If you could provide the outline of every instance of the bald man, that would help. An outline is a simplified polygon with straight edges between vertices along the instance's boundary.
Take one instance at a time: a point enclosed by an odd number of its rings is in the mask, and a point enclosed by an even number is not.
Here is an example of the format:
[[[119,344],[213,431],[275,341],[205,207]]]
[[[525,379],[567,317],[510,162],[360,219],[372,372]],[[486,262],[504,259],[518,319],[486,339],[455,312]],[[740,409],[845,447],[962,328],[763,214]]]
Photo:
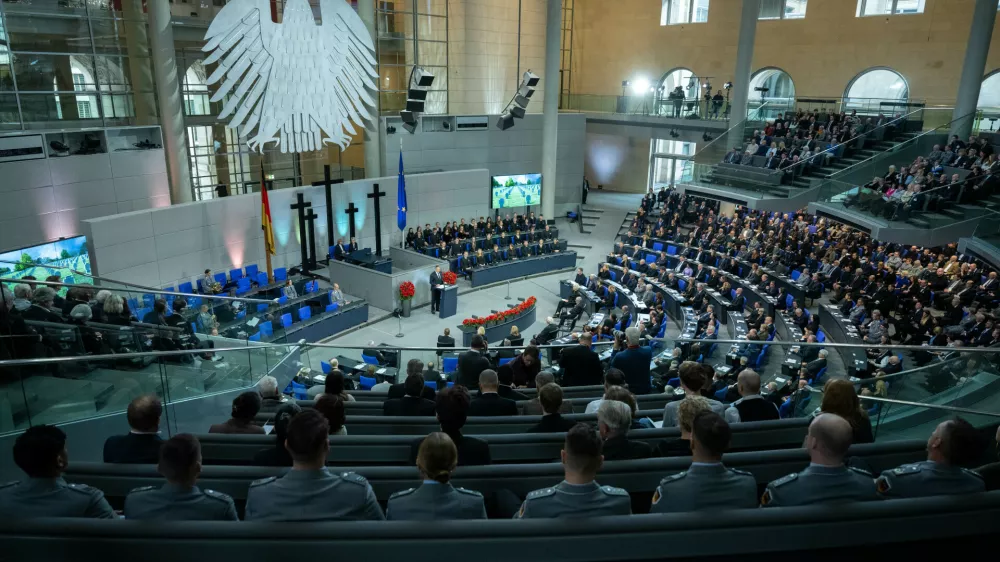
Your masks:
[[[750,422],[776,420],[780,418],[777,408],[770,402],[764,400],[760,393],[761,383],[760,375],[751,369],[746,369],[739,373],[737,381],[737,389],[741,397],[725,410],[725,418],[728,423]]]
[[[878,499],[875,482],[871,474],[865,471],[845,466],[844,461],[852,441],[852,429],[850,423],[836,414],[820,414],[811,423],[803,446],[808,451],[811,461],[809,466],[801,472],[791,474],[769,483],[760,501],[763,507],[847,503],[857,501],[870,501]]]

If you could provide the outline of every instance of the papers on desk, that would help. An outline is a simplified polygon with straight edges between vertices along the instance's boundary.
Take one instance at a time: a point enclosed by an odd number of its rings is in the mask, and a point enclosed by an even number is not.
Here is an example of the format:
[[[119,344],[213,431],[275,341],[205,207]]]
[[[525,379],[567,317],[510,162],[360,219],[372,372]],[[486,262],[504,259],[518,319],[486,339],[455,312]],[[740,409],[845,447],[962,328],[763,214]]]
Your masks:
[[[312,377],[314,381],[322,383],[325,383],[326,377],[326,375],[321,374],[317,374]]]
[[[383,375],[386,373],[386,368],[381,368],[376,371],[376,374]]]
[[[435,289],[444,289],[446,286],[443,284],[439,284],[434,286]]]
[[[270,435],[272,433],[274,426],[271,424],[264,424],[263,427],[264,430],[266,435]]]
[[[362,371],[366,371],[367,369],[367,364],[363,362],[356,365],[355,365],[354,369],[357,370]]]
[[[644,323],[648,324],[648,323],[650,319],[650,315],[648,314],[639,314],[638,316],[638,320],[640,323]]]
[[[259,317],[252,317],[251,319],[246,322],[246,326],[248,326],[252,328],[257,326],[257,325],[260,321]]]

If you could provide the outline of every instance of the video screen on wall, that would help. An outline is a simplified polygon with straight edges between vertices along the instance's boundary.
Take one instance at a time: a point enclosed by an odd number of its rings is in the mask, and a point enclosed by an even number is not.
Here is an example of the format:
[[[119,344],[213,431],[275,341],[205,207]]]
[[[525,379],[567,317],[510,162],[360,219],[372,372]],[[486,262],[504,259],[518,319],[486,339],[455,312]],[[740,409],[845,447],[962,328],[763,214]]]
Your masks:
[[[539,205],[541,201],[541,174],[521,174],[523,175],[492,176],[492,198],[491,209],[498,209]]]
[[[42,282],[51,275],[59,275],[62,282],[74,284],[92,284],[90,260],[85,235],[39,245],[0,253],[0,277],[7,279],[20,279],[30,276]],[[64,296],[66,288],[64,288],[58,292]],[[8,281],[8,285],[14,284]]]

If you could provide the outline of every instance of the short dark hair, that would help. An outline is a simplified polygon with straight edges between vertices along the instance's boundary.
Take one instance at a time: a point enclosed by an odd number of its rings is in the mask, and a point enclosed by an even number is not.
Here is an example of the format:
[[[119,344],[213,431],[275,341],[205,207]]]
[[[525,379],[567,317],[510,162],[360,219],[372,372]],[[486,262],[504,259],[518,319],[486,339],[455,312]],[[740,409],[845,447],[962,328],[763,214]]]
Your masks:
[[[594,473],[599,469],[603,450],[603,442],[600,435],[596,429],[585,423],[578,423],[567,432],[564,444],[564,449],[566,453],[566,463],[568,467],[578,472],[587,473]]]
[[[181,298],[175,298],[172,303],[172,308],[174,312],[178,312],[183,311],[187,307],[187,303],[185,299]]]
[[[234,419],[251,420],[255,417],[262,407],[262,399],[258,391],[246,391],[235,397],[232,402],[232,409],[231,414]]]
[[[498,367],[496,371],[499,384],[508,386],[512,386],[514,381],[513,376],[513,370],[510,366],[510,362]]]
[[[137,397],[131,401],[127,409],[127,420],[130,427],[136,431],[149,432],[157,430],[162,413],[162,403],[156,396],[147,394]]]
[[[345,378],[343,372],[338,369],[336,369],[327,375],[324,386],[324,394],[330,394],[339,395],[343,393],[345,389]]]
[[[730,444],[732,433],[730,425],[718,414],[709,410],[697,413],[692,422],[692,437],[705,449],[714,456],[720,456],[728,450]]]
[[[536,360],[540,359],[539,358],[539,348],[533,345],[529,345],[523,350],[522,355],[526,355],[531,357]]]
[[[162,314],[166,312],[167,308],[167,304],[165,300],[161,299],[155,299],[153,308],[154,312],[160,313]]]
[[[13,456],[15,464],[31,478],[46,478],[55,476],[59,473],[58,464],[58,457],[65,450],[66,436],[62,429],[49,425],[37,425],[29,428],[16,439],[13,448]]]
[[[705,379],[701,365],[693,361],[683,361],[679,367],[679,378],[682,384],[694,392],[699,392],[705,383]]]
[[[201,449],[199,441],[193,435],[184,433],[173,436],[161,445],[158,470],[168,481],[189,479],[193,474],[195,465],[201,461]]]
[[[956,416],[945,426],[942,436],[942,442],[941,451],[944,457],[953,465],[961,467],[969,467],[976,466],[981,457],[984,443],[974,426],[964,419]]]
[[[424,384],[423,376],[419,374],[409,374],[404,381],[404,388],[406,396],[419,397],[422,395]]]
[[[436,396],[436,405],[437,417],[444,432],[457,431],[465,425],[471,401],[468,390],[463,385],[457,385],[439,391]]]
[[[563,392],[560,386],[553,382],[545,385],[538,392],[539,402],[545,413],[558,413],[563,401]]]
[[[478,349],[485,347],[485,343],[483,337],[477,334],[472,337],[470,347]]]
[[[414,358],[407,362],[406,370],[406,374],[409,375],[417,374],[422,372],[424,368],[424,364],[421,360]]]
[[[612,386],[624,386],[626,383],[625,375],[620,369],[614,368],[609,368],[604,377],[605,385]]]
[[[339,395],[327,394],[323,394],[316,399],[314,406],[315,410],[319,411],[328,421],[330,434],[334,434],[339,432],[346,422],[346,414],[344,401]]]
[[[305,409],[293,417],[288,425],[285,446],[294,460],[303,461],[313,460],[321,452],[328,437],[330,425],[325,416],[316,409]]]

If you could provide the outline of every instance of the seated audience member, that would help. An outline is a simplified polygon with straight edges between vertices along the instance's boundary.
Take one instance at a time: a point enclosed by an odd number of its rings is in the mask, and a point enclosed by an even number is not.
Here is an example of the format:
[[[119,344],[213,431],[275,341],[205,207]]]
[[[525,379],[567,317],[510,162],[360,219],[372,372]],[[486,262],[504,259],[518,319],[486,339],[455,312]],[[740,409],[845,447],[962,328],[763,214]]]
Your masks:
[[[437,348],[454,348],[456,343],[454,338],[450,336],[450,328],[445,328],[442,335],[439,335],[437,339]],[[443,350],[439,350],[437,354],[440,358],[444,352]]]
[[[85,304],[77,304],[70,312],[68,322],[69,325],[77,326],[84,348],[88,354],[95,355],[99,355],[111,352],[105,343],[101,332],[87,325],[92,317],[92,311],[91,307]]]
[[[282,295],[290,300],[297,298],[298,296],[297,292],[295,288],[291,279],[287,279],[282,289]]]
[[[353,472],[333,473],[326,468],[325,464],[329,451],[329,424],[322,413],[313,409],[306,409],[294,417],[289,424],[285,444],[293,460],[292,469],[280,477],[272,477],[254,481],[250,486],[246,501],[245,519],[249,521],[273,521],[300,522],[356,520],[384,520],[384,515],[372,489],[365,478]]]
[[[22,317],[26,320],[41,322],[58,323],[62,323],[62,317],[55,309],[55,299],[57,295],[55,291],[50,287],[46,286],[38,286],[33,290],[31,298],[31,305],[28,309],[21,312]]]
[[[167,482],[160,487],[148,486],[132,490],[125,499],[124,514],[126,519],[169,521],[201,520],[238,521],[233,499],[229,496],[213,490],[201,490],[196,484],[202,468],[202,459],[200,443],[192,434],[180,434],[172,437],[162,444],[158,470]]]
[[[261,378],[257,385],[258,392],[262,400],[261,407],[266,410],[272,410],[284,403],[289,399],[279,391],[277,379],[269,375]]]
[[[421,395],[425,386],[423,376],[416,374],[412,374],[407,376],[404,382],[406,396],[386,400],[383,404],[383,415],[390,416],[435,416],[435,403],[431,400],[425,399]]]
[[[708,399],[702,396],[691,395],[678,402],[675,414],[677,421],[677,426],[681,433],[679,439],[667,439],[660,441],[656,448],[657,456],[667,457],[690,456],[692,451],[691,438],[692,425],[695,417],[703,411],[713,411]]]
[[[837,415],[824,413],[817,416],[811,423],[803,446],[810,455],[810,465],[801,472],[788,475],[769,483],[761,499],[761,505],[766,507],[845,503],[856,501],[870,501],[878,499],[872,475],[863,470],[846,466],[844,460],[850,446],[852,430],[850,423]]]
[[[540,402],[540,398],[537,397],[522,403],[522,415],[544,415],[544,411]],[[535,388],[540,389],[548,384],[556,382],[552,372],[545,370],[539,373],[535,378]],[[559,413],[564,414],[573,413],[573,408],[570,402],[564,401],[560,404]]]
[[[498,393],[499,382],[496,371],[487,368],[479,375],[479,385],[480,395],[471,401],[468,416],[495,416],[514,415],[518,414],[516,402],[502,397]]]
[[[457,466],[458,454],[456,446],[447,434],[435,431],[424,438],[419,447],[416,463],[421,475],[422,483],[419,487],[396,492],[390,496],[386,510],[386,520],[416,520],[487,519],[483,496],[478,492],[455,487],[450,482],[451,475]]]
[[[407,363],[405,376],[417,375],[423,378],[424,374],[424,363],[418,359],[410,359]],[[401,398],[407,395],[404,377],[404,382],[389,385],[386,398],[391,399]],[[433,401],[435,393],[435,389],[423,384],[421,388],[421,396],[428,400]]]
[[[680,364],[678,371],[680,386],[684,391],[685,397],[696,396],[702,396],[701,392],[711,381],[706,380],[701,364],[691,361],[685,361]],[[681,401],[674,400],[665,404],[662,427],[674,427],[678,425],[679,419],[677,413]],[[725,406],[717,400],[705,398],[713,412],[722,415],[725,411]]]
[[[777,408],[770,402],[764,400],[760,393],[760,375],[749,369],[745,369],[737,376],[737,389],[741,398],[733,403],[725,411],[725,419],[730,423],[776,420],[780,417]]]
[[[323,414],[327,421],[329,426],[330,435],[347,435],[348,433],[345,425],[346,419],[345,403],[339,396],[328,394],[324,394],[318,398],[315,402],[314,408]]]
[[[555,486],[530,492],[515,517],[519,519],[538,518],[584,518],[608,515],[631,515],[631,498],[625,490],[609,486],[601,486],[594,480],[604,461],[602,454],[604,444],[600,435],[587,424],[579,423],[568,431],[561,457],[564,470],[564,480]]]
[[[927,444],[927,461],[903,465],[895,469],[883,471],[876,481],[876,487],[879,495],[884,498],[905,498],[976,493],[986,491],[984,480],[978,473],[967,468],[977,463],[983,452],[983,443],[975,427],[959,416],[939,424],[929,438]]]
[[[435,369],[435,365],[434,361],[428,361],[426,364],[422,375],[425,382],[432,382],[440,384],[444,378],[443,374],[439,371]]]
[[[624,403],[629,406],[631,417],[630,429],[650,429],[655,428],[654,422],[648,418],[639,418],[637,402],[635,397],[626,387],[613,387],[606,392],[605,399],[618,401]]]
[[[129,434],[110,437],[105,441],[103,451],[103,459],[105,463],[142,464],[156,464],[159,459],[159,450],[163,441],[159,435],[159,425],[162,413],[162,402],[154,395],[143,395],[132,400],[127,409],[127,420],[131,430]]]
[[[690,422],[690,449],[692,463],[688,470],[665,478],[659,483],[652,500],[651,513],[666,513],[747,508],[756,508],[758,504],[756,480],[751,473],[726,467],[722,462],[723,454],[728,450],[732,435],[731,427],[721,416],[711,411],[700,411]],[[698,396],[684,400],[705,400]]]
[[[545,319],[546,325],[531,341],[536,345],[545,345],[554,339],[555,339],[558,333],[559,325],[552,316]]]
[[[625,460],[649,458],[654,454],[650,445],[641,441],[633,441],[628,438],[628,432],[631,426],[632,418],[631,410],[628,404],[612,399],[606,399],[597,410],[598,427],[604,443],[603,451],[605,460]]]
[[[563,393],[561,388],[555,383],[549,383],[538,390],[538,399],[544,413],[541,421],[526,432],[531,433],[544,433],[563,432],[567,431],[575,425],[575,423],[562,417],[560,410],[563,403]]]
[[[345,377],[342,371],[335,369],[330,372],[326,377],[323,388],[323,392],[316,395],[316,397],[326,394],[337,396],[346,402],[353,402],[357,400],[353,396],[345,391],[346,382]]]
[[[625,375],[621,370],[614,368],[609,368],[604,376],[604,387],[605,391],[603,397],[589,402],[585,410],[587,414],[596,413],[599,407],[607,398],[608,391],[612,388],[619,386],[626,387]]]
[[[562,370],[562,384],[567,387],[578,386],[597,385],[602,383],[603,369],[599,354],[591,349],[592,343],[592,337],[586,333],[580,333],[578,340],[578,345],[564,349],[561,353],[558,362]]]
[[[101,310],[101,314],[98,318],[99,323],[122,326],[130,326],[132,319],[131,312],[126,308],[124,299],[119,295],[111,294],[105,301]]]
[[[498,392],[499,396],[510,400],[519,401],[528,401],[527,396],[515,390],[513,385],[514,375],[509,363],[501,366],[497,369],[498,383],[499,381]],[[532,378],[532,384],[535,382]]]
[[[523,388],[534,382],[534,378],[541,370],[541,363],[539,355],[539,349],[533,345],[529,345],[523,351],[507,364],[511,367],[513,378],[513,385],[519,388]]]
[[[6,516],[22,519],[61,517],[112,519],[116,516],[101,491],[86,485],[66,483],[62,476],[68,465],[65,433],[57,427],[48,425],[38,425],[29,428],[16,439],[13,446],[13,462],[28,476],[27,480],[3,485],[0,489],[0,512]]]
[[[302,411],[301,407],[295,402],[289,402],[279,407],[276,411],[273,418],[273,433],[275,441],[274,446],[259,451],[254,455],[252,464],[259,466],[292,466],[291,456],[285,446],[288,424],[295,415]]]
[[[435,401],[437,418],[441,426],[441,431],[447,434],[452,440],[458,451],[458,466],[479,465],[486,465],[491,464],[490,450],[486,441],[476,438],[464,436],[461,432],[461,428],[465,425],[470,407],[470,398],[468,390],[459,384],[437,393]],[[415,463],[418,456],[421,439],[411,446],[410,462]]]
[[[209,433],[236,434],[265,434],[265,430],[254,422],[255,417],[261,409],[262,401],[260,394],[254,391],[240,393],[232,402],[231,418],[224,423],[214,424],[209,428]]]
[[[845,379],[835,379],[826,383],[823,389],[822,403],[820,408],[823,413],[835,414],[850,422],[852,429],[852,444],[870,443],[875,442],[871,422],[867,412],[862,406],[853,384]]]

